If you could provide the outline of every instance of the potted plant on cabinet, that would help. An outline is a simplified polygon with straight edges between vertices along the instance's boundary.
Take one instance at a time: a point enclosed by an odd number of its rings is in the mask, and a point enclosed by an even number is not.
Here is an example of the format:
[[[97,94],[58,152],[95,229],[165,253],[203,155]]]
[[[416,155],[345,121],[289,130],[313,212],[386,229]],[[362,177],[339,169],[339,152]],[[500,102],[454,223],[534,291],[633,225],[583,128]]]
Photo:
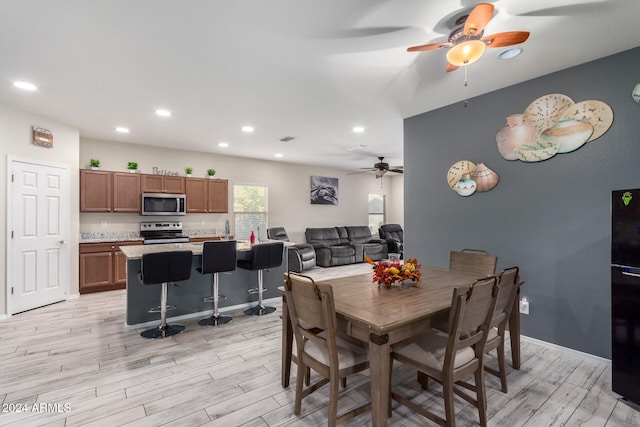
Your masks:
[[[100,166],[100,160],[96,159],[90,159],[90,166],[92,170],[98,170]]]
[[[208,168],[207,173],[210,179],[213,179],[215,175],[216,171],[215,169],[209,169]]]
[[[129,172],[133,173],[137,172],[138,166],[137,162],[128,162],[127,169],[128,167]]]
[[[189,167],[187,167],[186,166],[185,171],[187,177],[191,177],[193,170],[193,168]]]

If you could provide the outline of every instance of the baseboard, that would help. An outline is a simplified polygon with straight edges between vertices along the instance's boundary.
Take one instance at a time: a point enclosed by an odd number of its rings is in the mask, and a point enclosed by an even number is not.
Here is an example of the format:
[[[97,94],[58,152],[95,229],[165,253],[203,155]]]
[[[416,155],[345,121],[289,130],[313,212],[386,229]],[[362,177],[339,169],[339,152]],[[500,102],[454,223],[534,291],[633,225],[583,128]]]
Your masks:
[[[0,314],[0,321],[3,320],[5,320],[9,318],[10,316],[6,314]]]
[[[521,340],[529,342],[552,349],[560,351],[569,354],[585,358],[589,358],[599,362],[605,363],[609,365],[612,363],[610,359],[603,358],[595,355],[583,352],[544,341],[538,339],[525,336],[521,334]]]
[[[78,293],[74,294],[72,294],[67,297],[67,300],[76,299],[80,297],[80,294]]]

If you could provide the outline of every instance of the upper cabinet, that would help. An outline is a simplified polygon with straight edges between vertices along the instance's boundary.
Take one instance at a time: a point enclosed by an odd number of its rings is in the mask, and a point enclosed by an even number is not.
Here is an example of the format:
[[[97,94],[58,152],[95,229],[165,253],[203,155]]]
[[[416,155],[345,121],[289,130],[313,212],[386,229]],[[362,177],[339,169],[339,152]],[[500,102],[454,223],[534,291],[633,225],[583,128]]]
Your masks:
[[[162,193],[185,194],[186,190],[185,185],[185,177],[158,175],[143,174],[141,177],[141,182],[142,192],[149,193]]]
[[[140,176],[135,174],[104,171],[80,170],[80,212],[128,212],[139,213],[141,208],[140,187]]]
[[[186,180],[186,191],[187,213],[228,213],[228,180],[200,178],[190,178]]]

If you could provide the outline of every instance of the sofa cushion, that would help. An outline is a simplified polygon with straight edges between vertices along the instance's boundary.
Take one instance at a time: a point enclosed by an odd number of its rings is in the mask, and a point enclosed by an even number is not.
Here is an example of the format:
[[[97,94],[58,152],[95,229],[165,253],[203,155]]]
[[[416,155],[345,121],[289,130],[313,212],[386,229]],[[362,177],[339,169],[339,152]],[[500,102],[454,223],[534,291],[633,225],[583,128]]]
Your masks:
[[[313,245],[324,246],[330,246],[339,245],[342,243],[339,235],[338,234],[338,230],[334,227],[327,228],[307,228],[305,231],[305,236],[308,243]]]
[[[372,239],[372,235],[370,230],[368,226],[348,226],[343,228],[345,228],[348,234],[348,238],[351,243],[369,243]]]

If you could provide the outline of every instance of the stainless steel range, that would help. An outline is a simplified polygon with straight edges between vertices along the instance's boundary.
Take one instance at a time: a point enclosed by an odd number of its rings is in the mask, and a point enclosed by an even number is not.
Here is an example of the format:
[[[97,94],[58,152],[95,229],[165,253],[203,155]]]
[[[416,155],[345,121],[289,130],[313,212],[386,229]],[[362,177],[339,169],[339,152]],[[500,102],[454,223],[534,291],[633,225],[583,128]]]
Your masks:
[[[164,221],[160,222],[140,222],[140,235],[144,240],[144,244],[179,243],[184,243],[189,242],[189,237],[182,234],[182,222],[178,221]]]

